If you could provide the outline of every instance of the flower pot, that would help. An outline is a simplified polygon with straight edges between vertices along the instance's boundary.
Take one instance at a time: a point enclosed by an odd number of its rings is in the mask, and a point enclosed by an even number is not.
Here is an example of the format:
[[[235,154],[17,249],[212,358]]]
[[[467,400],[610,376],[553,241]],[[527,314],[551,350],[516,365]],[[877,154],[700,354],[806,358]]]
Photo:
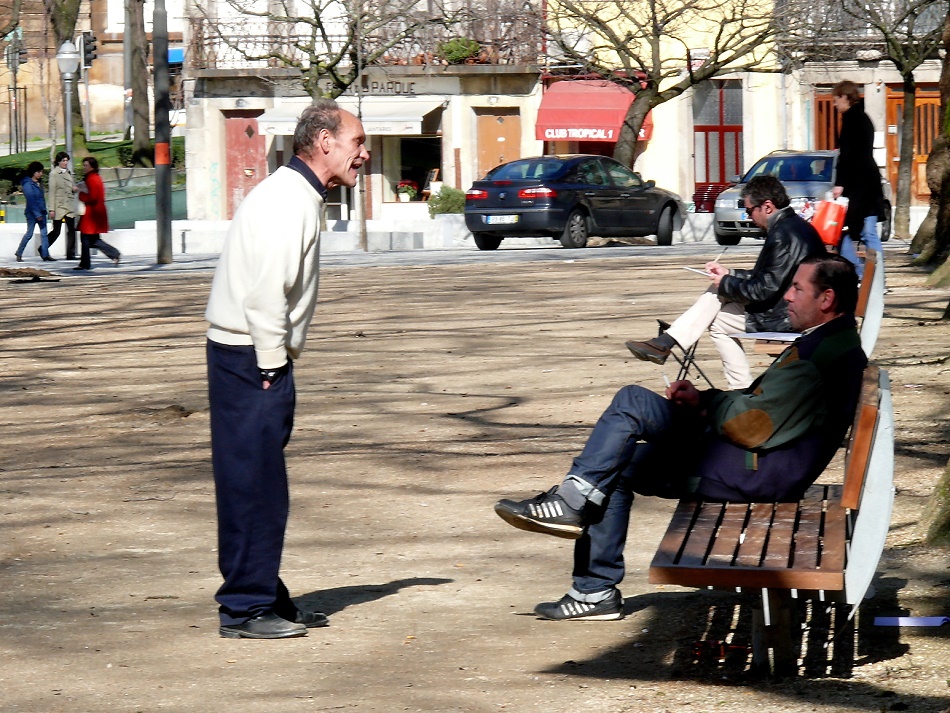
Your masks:
[[[409,202],[410,200],[410,196],[406,193],[398,193],[398,198],[400,202]]]

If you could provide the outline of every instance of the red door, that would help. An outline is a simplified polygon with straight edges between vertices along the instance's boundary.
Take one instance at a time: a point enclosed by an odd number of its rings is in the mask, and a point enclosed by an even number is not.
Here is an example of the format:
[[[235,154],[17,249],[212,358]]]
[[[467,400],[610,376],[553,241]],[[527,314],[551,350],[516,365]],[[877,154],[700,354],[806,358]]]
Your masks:
[[[740,80],[714,80],[695,85],[693,100],[695,193],[693,198],[697,212],[712,212],[716,198],[734,179],[742,170],[742,89]]]
[[[265,138],[259,131],[256,117],[263,113],[262,109],[253,111],[226,111],[225,116],[227,219],[232,219],[238,206],[251,189],[267,176],[267,160],[265,144]]]

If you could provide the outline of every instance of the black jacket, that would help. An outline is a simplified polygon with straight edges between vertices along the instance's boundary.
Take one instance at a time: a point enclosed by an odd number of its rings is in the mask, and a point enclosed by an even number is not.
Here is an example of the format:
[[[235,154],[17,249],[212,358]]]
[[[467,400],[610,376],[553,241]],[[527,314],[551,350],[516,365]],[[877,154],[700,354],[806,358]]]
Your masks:
[[[838,143],[839,151],[836,167],[835,183],[843,189],[842,195],[850,200],[845,222],[852,236],[859,236],[862,231],[864,219],[871,216],[883,217],[884,201],[880,172],[873,155],[874,129],[872,122],[865,112],[863,100],[860,100],[843,113]]]
[[[770,227],[753,270],[733,270],[731,274],[723,277],[718,288],[720,300],[742,304],[747,314],[746,319],[747,331],[773,331],[794,332],[788,320],[787,305],[783,297],[790,286],[796,270],[802,260],[812,255],[824,254],[826,250],[817,232],[812,225],[803,219],[790,206],[779,210]]]

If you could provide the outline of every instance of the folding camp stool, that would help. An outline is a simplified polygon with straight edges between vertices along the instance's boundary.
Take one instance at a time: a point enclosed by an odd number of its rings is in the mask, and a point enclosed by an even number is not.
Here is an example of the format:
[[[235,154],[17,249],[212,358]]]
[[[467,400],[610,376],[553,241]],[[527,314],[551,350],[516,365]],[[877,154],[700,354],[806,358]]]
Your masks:
[[[688,349],[684,349],[675,343],[670,353],[680,366],[676,379],[677,380],[687,379],[690,369],[694,369],[706,382],[710,388],[715,388],[709,377],[705,374],[696,362],[695,355],[698,342],[691,345]],[[663,335],[671,326],[671,324],[661,319],[657,319],[659,327],[658,336]],[[677,351],[682,352],[682,357]]]

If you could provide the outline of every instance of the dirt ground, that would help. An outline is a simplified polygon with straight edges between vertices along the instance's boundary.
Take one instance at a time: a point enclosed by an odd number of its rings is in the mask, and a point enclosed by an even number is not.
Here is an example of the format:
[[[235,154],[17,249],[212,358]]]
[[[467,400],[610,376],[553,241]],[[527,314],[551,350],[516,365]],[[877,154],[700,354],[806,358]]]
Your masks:
[[[0,710],[12,712],[309,711],[684,711],[943,711],[950,706],[950,628],[895,630],[872,626],[874,614],[950,615],[949,554],[921,548],[916,520],[949,455],[950,323],[938,321],[950,291],[924,289],[923,278],[898,251],[888,253],[888,306],[875,357],[892,377],[897,427],[896,510],[874,597],[862,607],[855,630],[843,625],[844,611],[812,609],[800,679],[757,681],[746,674],[750,597],[649,585],[646,571],[673,505],[644,497],[635,504],[624,586],[627,618],[619,622],[545,622],[530,614],[536,602],[559,598],[569,585],[571,543],[512,529],[494,515],[491,504],[501,496],[528,496],[559,481],[616,387],[635,382],[661,389],[663,368],[632,359],[622,341],[654,334],[656,316],[671,318],[688,305],[704,283],[680,270],[684,258],[612,256],[607,248],[594,258],[533,263],[411,267],[328,267],[323,271],[320,304],[305,355],[297,364],[298,407],[295,434],[288,448],[292,506],[282,573],[295,596],[331,615],[331,627],[285,641],[224,640],[217,636],[215,523],[210,464],[202,315],[212,274],[108,271],[51,282],[0,282],[0,525]],[[702,640],[730,642],[725,660],[693,654]],[[699,354],[708,373],[723,381],[712,345],[704,339]]]

